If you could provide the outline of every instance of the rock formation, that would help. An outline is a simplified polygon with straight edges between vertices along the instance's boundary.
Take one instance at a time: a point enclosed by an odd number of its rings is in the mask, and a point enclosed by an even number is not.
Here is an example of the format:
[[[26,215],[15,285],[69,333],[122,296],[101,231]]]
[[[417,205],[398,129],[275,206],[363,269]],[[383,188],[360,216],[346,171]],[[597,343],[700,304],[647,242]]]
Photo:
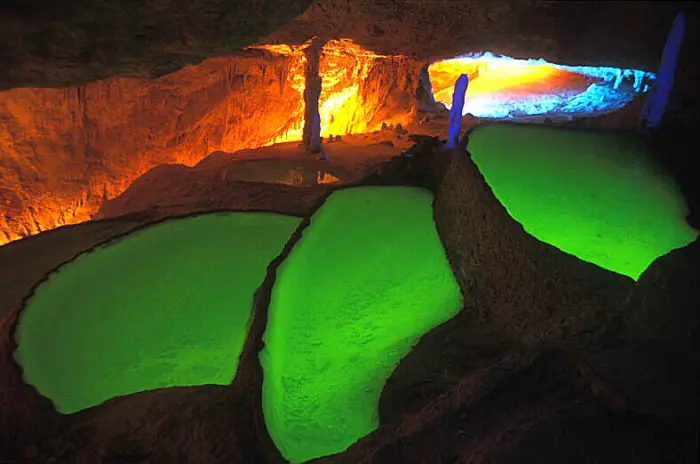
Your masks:
[[[681,332],[671,321],[650,332],[645,321],[663,319],[663,298],[649,298],[662,289],[653,283],[659,269],[664,277],[660,283],[674,291],[671,306],[680,308],[684,319],[694,325],[697,242],[660,260],[648,270],[648,283],[635,287],[632,281],[566,254],[527,235],[498,202],[462,146],[450,151],[440,150],[440,139],[422,139],[421,150],[413,157],[394,158],[360,184],[424,186],[436,192],[435,219],[449,259],[465,297],[465,308],[458,316],[427,334],[400,364],[382,393],[379,428],[343,453],[317,460],[321,462],[409,462],[507,460],[522,462],[586,462],[590,459],[645,462],[697,460],[695,413],[678,418],[678,406],[658,401],[671,391],[658,377],[636,398],[625,378],[665,366],[633,344],[639,339],[671,345]],[[248,199],[261,209],[295,208],[306,217],[268,273],[255,298],[254,314],[236,378],[231,385],[163,389],[117,398],[75,415],[59,416],[43,398],[21,380],[19,366],[11,359],[13,324],[26,294],[47,273],[79,252],[156,220],[149,212],[62,228],[1,247],[0,275],[12,277],[2,289],[0,369],[4,372],[0,393],[0,442],[12,444],[1,458],[12,461],[73,462],[96,460],[136,462],[282,462],[267,432],[260,411],[261,371],[258,357],[276,268],[299,239],[310,215],[322,204],[323,196],[310,203],[291,187],[283,189],[260,186],[259,195]],[[674,391],[692,391],[691,378],[680,376]],[[696,344],[697,330],[691,330],[680,346]]]
[[[298,0],[155,2],[60,0],[10,0],[0,10],[0,164],[0,244],[62,225],[85,221],[98,212],[106,219],[62,227],[0,247],[0,460],[12,462],[282,462],[266,430],[260,409],[261,371],[258,358],[275,269],[285,255],[273,262],[255,300],[255,309],[236,379],[231,385],[164,389],[115,399],[75,415],[61,416],[24,381],[13,357],[15,323],[26,298],[50,271],[97,245],[165,217],[218,209],[261,209],[311,216],[330,188],[227,182],[228,170],[208,159],[218,169],[190,169],[214,151],[231,152],[274,142],[299,125],[295,115],[303,114],[303,95],[289,81],[304,70],[296,55],[244,46],[269,44],[288,51],[317,35],[322,42],[348,38],[373,53],[373,66],[344,68],[362,78],[355,95],[364,101],[381,102],[352,122],[378,128],[393,115],[409,115],[425,63],[483,49],[519,58],[542,57],[555,62],[655,70],[672,20],[681,6],[687,12],[688,32],[676,79],[680,105],[671,113],[681,132],[662,128],[669,161],[684,177],[685,192],[697,193],[697,179],[687,167],[694,151],[678,146],[696,134],[698,63],[698,6],[668,2],[451,2],[402,0]],[[698,242],[659,258],[637,282],[583,262],[527,235],[496,199],[464,149],[439,151],[439,140],[427,136],[409,156],[393,159],[363,181],[371,185],[421,185],[436,192],[435,221],[466,302],[462,313],[425,336],[398,367],[383,392],[380,428],[339,455],[322,458],[319,462],[589,462],[697,462],[697,296]],[[170,196],[138,199],[148,183],[160,184],[159,173],[167,173]],[[357,54],[337,52],[338,61],[357,62]],[[210,184],[211,173],[220,173],[219,184]],[[298,240],[303,223],[285,250]]]
[[[463,111],[469,78],[467,74],[462,74],[455,83],[452,104],[450,111],[450,120],[448,132],[448,138],[445,147],[448,148],[456,148],[459,144]]]
[[[156,80],[117,78],[68,89],[16,89],[0,93],[0,189],[0,244],[60,226],[88,220],[97,212],[104,201],[120,194],[137,178],[157,165],[178,163],[191,167],[211,153],[220,150],[228,152],[268,145],[302,122],[304,104],[297,88],[289,83],[304,69],[300,57],[259,50],[249,50],[224,58],[215,58]],[[416,82],[410,79],[416,64],[404,59],[389,59],[369,64],[369,77],[358,86],[359,96],[366,104],[367,123],[410,112]]]
[[[383,60],[356,79],[366,83],[360,91],[365,101],[380,101],[384,104],[358,116],[366,126],[378,127],[393,115],[412,111],[422,66],[431,60],[482,50],[524,58],[543,57],[556,62],[656,69],[670,23],[681,5],[687,12],[688,32],[675,87],[685,95],[695,94],[693,76],[699,75],[692,44],[697,43],[697,8],[687,4],[607,4],[503,2],[451,4],[436,2],[349,0],[317,0],[307,10],[308,2],[210,2],[203,0],[182,5],[165,2],[146,5],[123,2],[96,3],[34,0],[4,4],[0,16],[0,40],[5,45],[0,53],[0,89],[16,89],[0,93],[0,219],[0,243],[90,218],[104,200],[120,194],[133,180],[154,166],[174,162],[191,166],[215,150],[232,151],[264,145],[290,129],[289,116],[299,111],[298,89],[286,82],[300,65],[292,56],[240,50],[253,43],[300,45],[315,36],[322,42],[346,37],[381,55],[405,57]],[[338,54],[339,65],[346,65],[347,59]],[[321,74],[331,72],[321,63]],[[227,58],[205,59],[218,54]]]

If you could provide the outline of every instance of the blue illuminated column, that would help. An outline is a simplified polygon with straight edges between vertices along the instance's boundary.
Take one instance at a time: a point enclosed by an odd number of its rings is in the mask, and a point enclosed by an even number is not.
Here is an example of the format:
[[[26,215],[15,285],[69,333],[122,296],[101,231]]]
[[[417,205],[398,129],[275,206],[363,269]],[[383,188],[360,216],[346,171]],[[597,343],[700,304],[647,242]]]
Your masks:
[[[445,148],[456,148],[459,144],[459,138],[461,130],[461,125],[463,114],[463,110],[465,102],[465,97],[469,81],[468,75],[463,74],[456,80],[454,91],[452,105],[450,112],[448,135],[448,139],[445,145]]]
[[[675,19],[664,48],[661,61],[655,83],[652,87],[646,99],[645,104],[639,122],[640,128],[644,130],[657,129],[663,118],[674,81],[675,72],[685,32],[686,24],[686,20],[683,12],[679,12]]]

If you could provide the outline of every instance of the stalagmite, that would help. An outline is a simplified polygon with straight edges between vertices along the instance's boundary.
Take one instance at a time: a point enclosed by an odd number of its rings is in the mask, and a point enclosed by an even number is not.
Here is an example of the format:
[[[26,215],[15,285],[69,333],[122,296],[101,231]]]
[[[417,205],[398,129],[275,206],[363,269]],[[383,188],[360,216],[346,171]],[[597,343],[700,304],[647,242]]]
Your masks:
[[[685,14],[681,11],[677,15],[668,36],[663,52],[661,61],[655,82],[647,98],[639,121],[639,125],[642,130],[654,129],[658,127],[663,118],[674,81],[675,72],[685,32],[686,24]]]
[[[319,75],[320,53],[322,47],[318,40],[314,38],[306,50],[307,63],[306,76],[306,84],[304,92],[305,111],[304,116],[303,143],[311,153],[318,153],[320,150],[320,141],[314,146],[314,139],[320,139],[320,121],[316,124],[316,118],[319,113],[319,101],[322,81]],[[319,133],[314,133],[315,129]]]
[[[448,139],[445,148],[456,148],[459,144],[459,138],[461,130],[461,125],[465,101],[465,97],[469,81],[468,75],[463,74],[456,80],[454,91],[452,105],[450,112],[448,135]]]
[[[320,135],[321,129],[321,122],[320,113],[317,111],[313,118],[313,123],[311,129],[311,137],[309,147],[309,152],[314,154],[320,152],[322,155],[322,159],[325,159],[325,152],[322,151],[321,144],[322,140]]]

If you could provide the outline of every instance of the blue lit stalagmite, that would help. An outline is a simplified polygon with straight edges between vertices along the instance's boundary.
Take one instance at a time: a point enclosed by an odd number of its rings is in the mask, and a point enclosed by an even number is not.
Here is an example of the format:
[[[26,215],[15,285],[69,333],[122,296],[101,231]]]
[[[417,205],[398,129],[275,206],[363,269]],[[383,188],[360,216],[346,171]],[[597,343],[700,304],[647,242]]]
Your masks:
[[[640,127],[645,130],[654,129],[658,127],[663,118],[674,81],[675,72],[685,32],[686,24],[685,16],[683,12],[679,12],[675,19],[664,48],[655,85],[651,90],[646,100],[640,120]]]
[[[462,114],[471,114],[480,118],[523,120],[548,117],[554,120],[569,120],[579,117],[593,117],[619,110],[647,91],[655,78],[654,74],[646,71],[608,67],[574,66],[553,64],[541,59],[522,60],[488,53],[466,55],[433,63],[428,68],[431,90],[436,101],[444,104],[449,110],[452,106],[451,100],[455,79],[462,74],[469,75],[469,83]]]
[[[465,102],[465,98],[469,81],[468,75],[462,74],[457,80],[455,84],[452,105],[450,112],[448,135],[448,139],[445,148],[456,148],[459,143],[459,138],[461,130],[461,124],[463,113],[463,109]]]

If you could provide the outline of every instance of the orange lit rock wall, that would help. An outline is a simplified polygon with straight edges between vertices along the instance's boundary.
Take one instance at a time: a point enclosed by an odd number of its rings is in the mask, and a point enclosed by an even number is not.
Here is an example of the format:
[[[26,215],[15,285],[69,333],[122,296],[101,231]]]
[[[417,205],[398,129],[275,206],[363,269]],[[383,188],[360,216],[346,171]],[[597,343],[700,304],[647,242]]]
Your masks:
[[[63,225],[85,221],[97,212],[104,200],[119,195],[137,178],[154,167],[172,162],[192,166],[214,151],[230,152],[286,140],[300,140],[303,114],[303,53],[275,53],[263,50],[250,50],[239,55],[209,60],[155,80],[116,78],[70,89],[15,89],[0,93],[0,244]],[[383,122],[405,122],[410,118],[420,67],[417,62],[401,57],[378,57],[367,51],[337,46],[323,56],[321,71],[325,79],[321,102],[325,135],[365,132],[379,128]]]
[[[422,62],[402,56],[379,55],[356,44],[350,40],[330,40],[323,46],[320,56],[319,74],[322,80],[322,88],[319,103],[322,136],[366,133],[379,130],[383,124],[409,123],[413,116]],[[306,63],[303,50],[308,43],[299,47],[278,46],[257,46],[273,53],[293,58],[295,65],[289,83],[299,94],[300,104],[290,117],[290,123],[274,142],[281,142],[302,139],[303,120],[304,114],[303,96],[305,85],[304,75]]]
[[[84,221],[97,211],[103,200],[120,194],[135,179],[153,167],[168,163],[194,164],[215,150],[234,151],[241,148],[265,145],[289,122],[289,116],[299,104],[298,95],[287,83],[293,58],[273,55],[260,51],[252,51],[239,56],[212,59],[155,80],[117,78],[93,83],[84,87],[64,89],[15,89],[0,93],[0,244],[62,225]]]
[[[380,55],[359,46],[348,40],[331,40],[323,47],[319,69],[322,79],[322,89],[319,101],[319,110],[321,117],[321,131],[323,136],[353,133],[363,133],[379,130],[383,122],[394,124],[398,123],[407,124],[412,116],[420,71],[420,65],[417,61],[401,56]]]

